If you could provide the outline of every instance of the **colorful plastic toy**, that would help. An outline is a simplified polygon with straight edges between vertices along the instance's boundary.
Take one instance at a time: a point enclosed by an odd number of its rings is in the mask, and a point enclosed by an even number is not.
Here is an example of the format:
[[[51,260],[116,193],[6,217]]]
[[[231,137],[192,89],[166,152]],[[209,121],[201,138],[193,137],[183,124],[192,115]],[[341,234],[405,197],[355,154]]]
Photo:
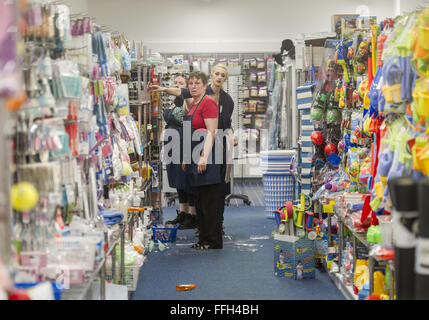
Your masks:
[[[321,132],[319,131],[314,131],[311,135],[311,139],[313,143],[313,144],[317,145],[321,145],[323,142],[323,136]]]
[[[337,149],[335,145],[336,144],[331,143],[327,143],[324,149],[325,152],[328,156],[332,154],[330,153],[336,153]]]

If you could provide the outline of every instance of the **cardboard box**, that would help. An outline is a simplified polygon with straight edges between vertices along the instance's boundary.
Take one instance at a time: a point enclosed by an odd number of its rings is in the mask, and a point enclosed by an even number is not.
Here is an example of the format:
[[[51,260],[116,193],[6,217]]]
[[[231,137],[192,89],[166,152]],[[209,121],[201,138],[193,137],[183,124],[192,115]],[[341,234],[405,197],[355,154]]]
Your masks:
[[[274,234],[274,274],[279,277],[296,280],[307,279],[311,279],[315,278],[315,246],[313,241],[305,237],[301,238],[293,236]]]
[[[326,235],[322,236],[318,235],[315,240],[315,258],[318,259],[326,259],[328,255],[328,238]]]
[[[372,26],[377,24],[377,18],[374,16],[367,17],[363,17],[359,16],[360,17],[349,16],[351,17],[342,17],[341,20],[341,35],[342,39],[345,39],[352,38],[356,30],[369,31],[371,31],[370,30]]]
[[[341,22],[341,19],[344,17],[357,17],[360,15],[358,14],[336,14],[331,16],[331,32],[335,32],[337,22]]]

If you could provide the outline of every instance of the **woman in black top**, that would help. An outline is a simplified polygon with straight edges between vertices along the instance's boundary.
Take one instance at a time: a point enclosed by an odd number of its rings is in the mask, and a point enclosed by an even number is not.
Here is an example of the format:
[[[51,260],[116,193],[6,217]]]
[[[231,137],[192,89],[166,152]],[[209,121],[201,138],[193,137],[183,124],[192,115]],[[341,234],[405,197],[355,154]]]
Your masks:
[[[187,185],[186,176],[181,167],[182,155],[183,152],[181,147],[182,137],[182,129],[183,115],[187,113],[190,100],[193,99],[184,99],[181,97],[176,97],[172,106],[164,111],[163,116],[166,123],[165,129],[169,136],[175,136],[181,139],[178,141],[173,141],[164,135],[164,147],[170,143],[171,143],[171,149],[168,155],[172,161],[166,164],[167,174],[170,187],[176,188],[179,196],[179,209],[177,212],[177,217],[173,220],[165,222],[168,224],[179,224],[179,229],[191,229],[196,227],[196,213],[194,197],[191,190],[190,186]],[[185,78],[181,76],[177,76],[174,81],[174,88],[187,88],[187,82]],[[178,158],[180,153],[180,159],[175,159],[174,152],[177,152],[177,156]],[[167,130],[173,130],[170,132]]]
[[[225,198],[230,192],[230,183],[225,183],[227,165],[225,160],[233,158],[231,157],[227,157],[227,152],[233,152],[229,146],[227,149],[226,136],[232,137],[232,121],[231,119],[234,107],[234,102],[230,95],[223,90],[223,83],[228,79],[228,70],[223,64],[218,64],[213,67],[210,77],[212,82],[207,87],[206,94],[213,98],[219,106],[219,110],[218,129],[229,130],[228,134],[224,134],[224,149],[223,164],[221,168],[222,183],[219,201],[221,204],[222,221],[223,221],[223,217]],[[165,93],[186,99],[191,97],[189,89],[183,88],[167,88],[153,85],[152,90]]]

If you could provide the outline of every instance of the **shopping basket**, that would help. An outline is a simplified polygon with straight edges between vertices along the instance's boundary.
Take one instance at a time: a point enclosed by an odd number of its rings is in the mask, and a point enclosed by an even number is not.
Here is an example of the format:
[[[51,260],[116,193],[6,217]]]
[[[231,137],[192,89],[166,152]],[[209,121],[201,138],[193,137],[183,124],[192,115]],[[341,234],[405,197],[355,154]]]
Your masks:
[[[158,227],[155,224],[152,228],[153,234],[153,238],[154,242],[159,241],[163,243],[174,242],[175,242],[177,231],[177,227]]]

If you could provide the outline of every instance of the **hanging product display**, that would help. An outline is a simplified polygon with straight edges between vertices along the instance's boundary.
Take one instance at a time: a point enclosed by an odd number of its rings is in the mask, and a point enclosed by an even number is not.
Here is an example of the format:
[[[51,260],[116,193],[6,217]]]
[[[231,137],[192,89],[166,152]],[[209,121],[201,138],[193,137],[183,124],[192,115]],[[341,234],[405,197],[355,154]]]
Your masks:
[[[125,250],[125,256],[119,251],[114,262],[116,273],[109,279],[105,273],[101,279],[102,287],[108,279],[127,285],[129,290],[135,290],[139,270],[144,260],[144,254],[151,238],[151,207],[141,207],[152,184],[152,175],[141,176],[142,164],[133,168],[131,160],[153,152],[144,148],[144,141],[151,137],[130,112],[129,85],[121,81],[120,75],[131,70],[131,57],[123,41],[119,47],[109,33],[105,33],[86,16],[72,19],[67,6],[41,1],[28,1],[19,8],[20,32],[25,50],[20,57],[15,52],[17,35],[9,32],[15,24],[14,6],[1,1],[2,22],[0,29],[0,43],[11,49],[7,56],[0,56],[1,93],[16,94],[22,85],[14,83],[21,79],[21,71],[16,68],[22,59],[24,93],[20,101],[8,102],[13,132],[13,165],[11,195],[11,206],[13,210],[13,290],[31,289],[30,299],[84,298],[95,277],[100,277],[100,265],[108,262],[112,272],[111,253],[120,249]],[[45,283],[54,291],[50,297],[42,295]],[[69,288],[81,287],[80,297],[73,296]],[[143,226],[136,229],[134,222],[141,219]],[[147,65],[146,71],[150,73],[154,66]],[[148,103],[158,105],[155,98]],[[125,232],[129,241],[125,242]],[[116,245],[121,238],[121,246]],[[159,141],[152,139],[155,145]]]
[[[7,96],[16,95],[20,92],[21,76],[21,72],[18,61],[18,47],[19,35],[16,28],[17,24],[16,6],[16,2],[1,1],[0,4],[0,46],[2,49],[0,55],[0,96]]]
[[[362,28],[348,29],[342,40],[328,40],[325,46],[325,69],[321,70],[311,110],[311,117],[315,126],[311,139],[315,149],[313,161],[312,199],[316,202],[315,211],[329,220],[332,229],[332,218],[337,217],[337,225],[340,230],[340,247],[334,247],[331,239],[328,244],[339,256],[330,267],[332,273],[338,265],[345,281],[345,270],[354,276],[352,296],[359,299],[408,299],[423,298],[428,288],[421,253],[426,248],[424,236],[417,245],[418,233],[413,225],[419,217],[418,213],[420,200],[416,198],[418,182],[428,175],[425,163],[427,138],[426,133],[427,124],[425,95],[428,60],[429,56],[425,50],[425,31],[428,25],[429,8],[392,19],[387,19],[377,26],[371,18]],[[346,246],[356,250],[356,238],[363,244],[363,267],[358,267],[357,259],[354,268],[350,266]],[[407,184],[414,191],[404,191]]]

